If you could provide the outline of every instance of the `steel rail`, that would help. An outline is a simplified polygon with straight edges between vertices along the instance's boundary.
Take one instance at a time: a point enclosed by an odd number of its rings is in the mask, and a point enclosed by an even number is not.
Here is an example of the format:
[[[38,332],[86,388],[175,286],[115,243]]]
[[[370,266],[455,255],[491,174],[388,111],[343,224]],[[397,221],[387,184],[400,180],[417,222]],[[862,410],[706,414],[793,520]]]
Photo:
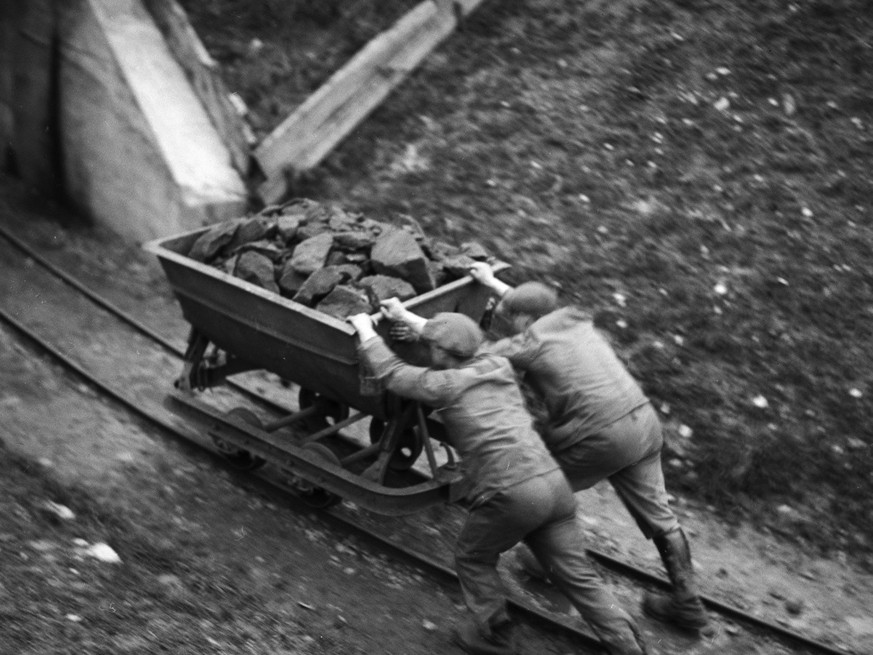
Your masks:
[[[113,303],[93,291],[84,284],[33,250],[31,247],[0,225],[0,235],[16,248],[39,265],[66,284],[80,293],[93,303],[127,324],[142,335],[152,340],[161,346],[169,353],[184,359],[184,351],[173,344],[148,326],[129,314]],[[287,413],[289,409],[269,399],[264,397],[232,380],[225,380],[226,384],[247,397],[275,410]]]
[[[213,451],[192,439],[173,425],[148,411],[132,398],[104,383],[80,364],[35,333],[0,307],[0,322],[5,323],[81,379],[86,383],[119,403],[132,412],[174,436],[194,444],[208,453],[219,456]],[[333,511],[320,510],[331,516],[332,520],[365,536],[391,551],[400,555],[424,569],[458,583],[457,576],[454,571],[433,559],[414,550],[393,542],[379,533]],[[601,643],[596,637],[565,620],[550,614],[522,600],[508,599],[510,608],[530,621],[547,625],[551,629],[599,648]],[[253,476],[263,483],[299,498],[292,488],[254,472]]]
[[[183,356],[182,352],[148,327],[90,289],[81,282],[44,258],[0,225],[0,235],[52,274],[125,323],[179,357]],[[34,334],[0,307],[0,319],[13,327],[78,375],[133,411],[179,437],[192,441],[174,426],[145,411],[137,403],[99,381],[77,363]],[[830,655],[851,655],[851,652],[833,647],[706,595],[702,593],[701,600],[706,606],[722,614],[777,635],[798,645]],[[598,550],[587,548],[586,553],[608,568],[637,578],[664,589],[669,588],[669,581]],[[322,511],[377,540],[385,546],[417,561],[428,568],[442,574],[454,576],[454,572],[425,556],[392,543],[371,530],[344,517],[339,517],[334,510],[327,509]],[[526,603],[510,600],[516,609],[524,613],[532,613],[537,620],[557,625],[577,637],[595,644],[599,643],[595,637],[557,619]],[[258,394],[228,380],[227,383],[245,395],[281,412],[290,410]],[[292,490],[255,473],[255,477],[296,496]]]

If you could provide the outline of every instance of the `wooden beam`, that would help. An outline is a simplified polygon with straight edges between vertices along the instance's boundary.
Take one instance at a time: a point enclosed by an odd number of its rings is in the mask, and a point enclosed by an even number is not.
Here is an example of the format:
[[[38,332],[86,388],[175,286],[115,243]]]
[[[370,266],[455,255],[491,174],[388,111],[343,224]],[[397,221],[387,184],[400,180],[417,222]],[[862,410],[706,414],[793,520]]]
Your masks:
[[[231,154],[233,166],[243,177],[248,174],[251,161],[251,148],[255,138],[230,99],[230,95],[223,81],[219,66],[206,50],[189,21],[184,11],[175,0],[144,0],[145,5],[164,37],[171,52],[184,71],[192,87]]]
[[[474,10],[483,0],[427,0],[415,7],[390,28],[371,41],[256,147],[254,155],[266,179],[257,189],[261,199],[268,204],[279,201],[287,192],[287,172],[313,168],[362,121],[456,28],[458,18]]]

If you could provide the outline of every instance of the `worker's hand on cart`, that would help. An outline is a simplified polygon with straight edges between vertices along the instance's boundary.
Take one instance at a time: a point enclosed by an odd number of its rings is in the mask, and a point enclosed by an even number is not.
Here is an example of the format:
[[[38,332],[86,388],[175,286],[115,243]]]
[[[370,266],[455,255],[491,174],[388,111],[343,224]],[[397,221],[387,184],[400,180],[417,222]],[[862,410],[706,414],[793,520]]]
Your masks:
[[[419,340],[419,334],[409,326],[404,323],[398,322],[392,322],[389,332],[392,341],[407,342],[413,342]]]
[[[502,297],[511,287],[507,284],[496,278],[493,269],[490,264],[483,262],[474,262],[469,266],[468,271],[471,277],[483,285],[491,289],[497,296]]]
[[[380,301],[380,309],[383,316],[392,321],[397,322],[403,322],[407,311],[403,306],[401,301],[397,297],[393,297]]]
[[[420,336],[426,322],[426,319],[412,312],[403,306],[402,302],[398,298],[394,297],[381,301],[380,305],[380,309],[383,316],[392,322],[391,334],[393,338],[400,340],[415,340]]]
[[[373,337],[377,336],[371,317],[365,313],[360,313],[347,318],[348,321],[356,331],[361,341],[363,342]]]
[[[469,274],[477,281],[486,286],[490,287],[495,279],[492,267],[486,262],[480,262],[479,261],[472,263],[469,267]]]

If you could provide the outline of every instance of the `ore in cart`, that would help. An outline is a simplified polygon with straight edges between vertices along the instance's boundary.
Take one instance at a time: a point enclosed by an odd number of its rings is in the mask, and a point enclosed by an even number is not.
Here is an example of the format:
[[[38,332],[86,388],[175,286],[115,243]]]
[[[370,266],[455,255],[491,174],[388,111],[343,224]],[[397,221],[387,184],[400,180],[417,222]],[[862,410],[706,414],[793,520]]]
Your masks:
[[[300,494],[311,504],[324,507],[344,497],[369,510],[386,515],[408,514],[451,499],[453,486],[460,481],[452,450],[445,445],[438,422],[430,417],[428,408],[381,389],[363,372],[357,356],[356,333],[346,322],[287,299],[185,256],[205,228],[146,243],[145,248],[157,256],[191,330],[183,368],[168,402],[179,413],[196,415],[212,424],[208,434],[220,452],[238,467],[252,469],[270,461],[291,475]],[[225,413],[199,399],[197,391],[223,384],[229,375],[263,369],[299,386],[298,411],[266,424],[244,406]],[[406,301],[405,306],[426,318],[444,311],[461,312],[480,322],[488,306],[489,292],[468,276]],[[369,417],[369,443],[363,444],[347,439],[340,431]],[[422,347],[412,344],[394,343],[393,348],[408,362],[423,363]],[[411,468],[425,453],[430,475],[418,474]],[[431,439],[444,446],[445,454],[438,458]],[[389,337],[389,326],[384,322],[377,328],[383,337]],[[508,265],[497,263],[496,271]]]

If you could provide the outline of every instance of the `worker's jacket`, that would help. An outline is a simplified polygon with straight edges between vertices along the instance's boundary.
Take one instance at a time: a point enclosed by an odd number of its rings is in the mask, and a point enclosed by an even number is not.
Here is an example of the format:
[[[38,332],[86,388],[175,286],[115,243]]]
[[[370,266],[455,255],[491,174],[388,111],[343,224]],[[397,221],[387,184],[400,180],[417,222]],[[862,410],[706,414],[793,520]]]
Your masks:
[[[489,354],[477,355],[461,368],[440,370],[409,365],[393,353],[378,336],[361,343],[359,352],[376,376],[393,393],[420,401],[437,409],[445,427],[448,441],[457,451],[461,459],[461,469],[469,485],[466,497],[474,506],[482,503],[499,491],[539,475],[555,470],[558,466],[533,428],[531,415],[526,410],[511,364],[504,358]]]
[[[537,320],[523,333],[485,345],[482,350],[507,357],[514,367],[524,372],[526,380],[543,400],[548,413],[547,425],[542,435],[552,453],[560,453],[648,402],[639,386],[620,361],[606,339],[600,334],[586,314],[577,308],[567,307],[555,311]]]

